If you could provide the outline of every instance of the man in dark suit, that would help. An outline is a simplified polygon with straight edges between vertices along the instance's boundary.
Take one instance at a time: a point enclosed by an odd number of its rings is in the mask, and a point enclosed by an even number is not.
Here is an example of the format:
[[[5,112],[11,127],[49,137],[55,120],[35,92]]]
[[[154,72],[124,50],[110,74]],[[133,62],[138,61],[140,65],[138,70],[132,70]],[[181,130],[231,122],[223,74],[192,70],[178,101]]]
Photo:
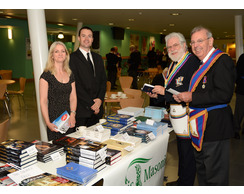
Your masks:
[[[173,95],[176,101],[190,103],[190,106],[193,110],[190,114],[199,110],[208,111],[205,116],[208,119],[202,122],[207,124],[202,128],[203,134],[200,133],[200,125],[197,125],[198,129],[198,139],[201,139],[200,144],[194,143],[196,134],[191,131],[193,144],[195,148],[194,153],[196,161],[197,173],[198,181],[200,186],[213,185],[229,185],[229,170],[230,148],[230,139],[233,135],[233,119],[231,107],[228,105],[230,102],[233,94],[236,75],[235,66],[232,60],[229,56],[218,49],[213,48],[213,44],[214,40],[210,31],[203,27],[199,26],[194,28],[191,33],[191,44],[193,53],[204,63],[193,76],[192,81],[196,78],[195,84],[191,84],[189,92],[183,92],[177,95]],[[191,130],[196,127],[192,124]],[[201,72],[201,75],[196,75]]]
[[[78,39],[80,43],[80,47],[74,52],[70,56],[70,67],[75,77],[77,97],[76,123],[76,127],[79,126],[90,126],[96,124],[103,115],[103,102],[106,91],[106,75],[104,65],[102,58],[99,54],[89,51],[93,41],[93,32],[91,28],[87,27],[83,27],[79,30]]]
[[[115,49],[114,47],[110,49],[110,53],[106,54],[107,64],[108,77],[108,81],[112,82],[111,83],[111,89],[116,89],[115,85],[117,76],[117,63],[119,62],[119,58],[118,57],[115,53]]]

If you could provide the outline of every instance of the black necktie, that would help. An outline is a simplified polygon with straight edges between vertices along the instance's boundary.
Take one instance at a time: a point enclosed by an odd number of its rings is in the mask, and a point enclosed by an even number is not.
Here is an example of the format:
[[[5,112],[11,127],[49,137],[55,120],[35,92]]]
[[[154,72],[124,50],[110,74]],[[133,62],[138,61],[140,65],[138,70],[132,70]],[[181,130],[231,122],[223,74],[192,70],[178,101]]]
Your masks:
[[[87,60],[91,67],[94,75],[95,76],[94,72],[94,68],[89,56],[89,53],[87,53]]]

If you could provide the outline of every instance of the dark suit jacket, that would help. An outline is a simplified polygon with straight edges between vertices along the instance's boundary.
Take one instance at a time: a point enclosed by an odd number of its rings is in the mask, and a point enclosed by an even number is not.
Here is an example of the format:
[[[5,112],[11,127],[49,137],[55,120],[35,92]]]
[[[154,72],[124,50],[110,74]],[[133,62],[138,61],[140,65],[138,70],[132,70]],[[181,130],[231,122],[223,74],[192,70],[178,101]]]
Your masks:
[[[107,55],[106,53],[107,65],[107,70],[116,71],[117,69],[116,65],[119,61],[119,58],[117,57],[118,56],[112,53],[108,53]]]
[[[230,103],[233,94],[236,75],[234,62],[232,60],[228,55],[224,54],[218,59],[210,69],[205,76],[207,76],[207,83],[205,84],[205,88],[202,87],[203,83],[203,78],[199,83],[195,91],[192,95],[192,102],[189,104],[193,107],[200,108],[204,108],[222,104],[226,104]],[[233,124],[232,111],[229,105],[225,108],[212,110],[208,112],[208,118],[205,132],[204,137],[204,142],[211,141],[215,141],[227,139],[233,136]]]
[[[88,118],[92,116],[93,112],[90,107],[94,104],[94,103],[93,99],[98,98],[102,100],[103,102],[106,91],[106,75],[104,65],[102,58],[99,54],[92,52],[91,52],[95,68],[95,71],[96,77],[94,77],[91,67],[90,67],[88,62],[84,56],[78,48],[77,50],[70,55],[70,67],[75,77],[76,88],[77,96],[77,104],[76,117],[79,118]],[[102,116],[103,112],[103,107],[101,104],[99,116]]]

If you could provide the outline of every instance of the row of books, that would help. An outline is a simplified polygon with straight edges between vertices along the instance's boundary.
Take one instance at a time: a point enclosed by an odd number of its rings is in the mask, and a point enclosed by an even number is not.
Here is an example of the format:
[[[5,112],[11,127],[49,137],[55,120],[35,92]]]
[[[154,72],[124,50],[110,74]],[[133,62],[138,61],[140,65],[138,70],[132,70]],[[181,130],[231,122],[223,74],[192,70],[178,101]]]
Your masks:
[[[21,168],[25,168],[36,163],[37,163],[37,151],[34,144],[30,142],[23,141],[21,140],[10,139],[5,141],[0,144],[0,162],[5,163],[11,163]]]

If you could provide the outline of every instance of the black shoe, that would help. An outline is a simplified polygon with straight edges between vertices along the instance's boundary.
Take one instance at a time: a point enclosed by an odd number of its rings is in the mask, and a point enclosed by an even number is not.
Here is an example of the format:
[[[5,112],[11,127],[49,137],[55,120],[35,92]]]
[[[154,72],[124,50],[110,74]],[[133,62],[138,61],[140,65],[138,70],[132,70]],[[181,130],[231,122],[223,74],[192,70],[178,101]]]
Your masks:
[[[174,182],[170,182],[166,183],[166,186],[178,186],[178,182],[176,181],[172,181]]]
[[[238,132],[235,132],[234,138],[236,139],[240,139],[240,136]]]

